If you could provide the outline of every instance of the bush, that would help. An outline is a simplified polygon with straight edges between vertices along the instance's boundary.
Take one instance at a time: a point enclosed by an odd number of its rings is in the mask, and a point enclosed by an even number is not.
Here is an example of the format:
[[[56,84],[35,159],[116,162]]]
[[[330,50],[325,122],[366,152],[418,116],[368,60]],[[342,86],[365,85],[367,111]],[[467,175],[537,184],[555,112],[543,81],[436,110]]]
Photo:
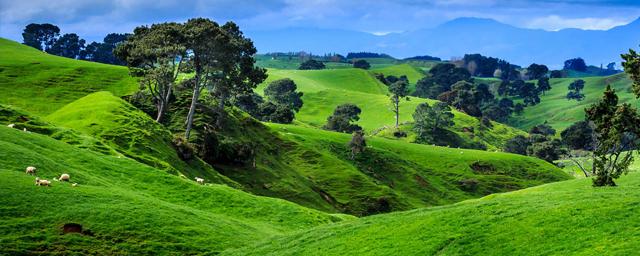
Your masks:
[[[194,155],[195,150],[192,144],[187,141],[183,136],[179,135],[174,135],[174,137],[172,141],[172,144],[176,150],[177,153],[180,158],[181,159],[185,161],[192,159]]]
[[[325,65],[322,62],[311,59],[302,63],[301,64],[298,69],[301,70],[318,70],[325,69]]]
[[[370,68],[372,66],[365,60],[362,59],[358,60],[353,63],[353,67],[356,68],[364,69],[366,70]]]

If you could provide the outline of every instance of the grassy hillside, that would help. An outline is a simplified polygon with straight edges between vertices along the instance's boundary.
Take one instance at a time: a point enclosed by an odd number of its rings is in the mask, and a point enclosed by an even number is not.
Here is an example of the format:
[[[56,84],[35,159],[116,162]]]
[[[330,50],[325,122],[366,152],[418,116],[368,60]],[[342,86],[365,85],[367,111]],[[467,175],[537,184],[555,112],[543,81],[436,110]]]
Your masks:
[[[583,179],[555,183],[509,193],[493,195],[452,205],[368,217],[353,221],[319,227],[285,236],[271,238],[238,250],[226,251],[224,255],[427,255],[631,255],[640,250],[640,245],[636,241],[640,236],[638,229],[640,205],[636,199],[640,194],[640,174],[635,173],[620,179],[619,187],[593,188],[589,179]]]
[[[298,90],[304,92],[303,100],[305,104],[296,116],[297,121],[308,125],[319,128],[325,124],[327,117],[331,115],[336,106],[346,103],[354,103],[362,109],[361,120],[357,123],[368,132],[377,132],[383,129],[392,127],[395,121],[394,114],[391,110],[391,104],[386,86],[374,78],[370,72],[358,69],[324,70],[305,71],[295,70],[280,70],[270,69],[269,78],[256,91],[262,93],[263,88],[271,81],[283,78],[289,78],[295,81],[298,86]],[[469,145],[473,143],[485,144],[488,148],[493,149],[501,148],[506,141],[514,136],[523,132],[495,122],[494,128],[481,131],[478,120],[460,112],[454,111],[456,126],[451,130],[460,137],[455,140],[463,140],[458,145]],[[417,105],[423,102],[433,103],[435,101],[413,97],[408,97],[409,101],[403,100],[400,105],[400,123],[413,122],[412,115]],[[412,66],[402,65],[395,69],[388,68],[395,71],[408,69],[417,72]],[[410,126],[406,131],[411,131]]]
[[[586,97],[584,100],[580,101],[566,99],[569,84],[579,78],[568,78],[550,79],[552,89],[541,96],[541,103],[535,106],[525,108],[525,110],[522,115],[515,115],[509,122],[514,126],[523,129],[528,129],[531,127],[548,121],[550,125],[560,131],[577,121],[584,120],[584,109],[601,99],[604,90],[609,83],[615,89],[621,102],[626,102],[638,107],[635,97],[630,91],[631,82],[624,73],[606,77],[586,77],[580,78],[585,81],[584,93]]]
[[[147,165],[166,170],[174,174],[181,173],[191,178],[198,176],[215,183],[223,183],[233,185],[233,182],[218,173],[208,165],[197,158],[185,161],[179,158],[172,144],[172,135],[167,129],[133,106],[108,92],[97,92],[86,96],[67,105],[46,117],[48,120],[57,125],[73,129],[94,137],[125,155]]]
[[[70,102],[96,91],[109,91],[118,96],[129,94],[138,88],[137,82],[128,75],[127,67],[116,66],[76,60],[55,56],[40,52],[36,49],[22,45],[16,42],[0,38],[0,83],[2,87],[2,93],[0,93],[0,103],[10,105],[19,106],[25,110],[38,115],[50,113]]]
[[[415,89],[415,85],[417,81],[424,77],[425,75],[424,71],[421,70],[416,67],[412,66],[408,64],[402,64],[398,65],[395,65],[382,68],[376,68],[371,70],[371,72],[376,73],[381,73],[387,76],[391,75],[399,77],[405,74],[409,80],[409,82],[412,86],[412,89]]]
[[[16,255],[45,253],[54,254],[212,254],[225,249],[243,246],[249,241],[336,221],[346,217],[334,216],[305,208],[283,200],[258,197],[221,185],[198,185],[193,182],[144,165],[127,158],[100,154],[77,148],[36,133],[27,133],[2,126],[0,130],[0,213],[0,255]],[[76,188],[67,183],[53,182],[51,187],[34,187],[34,177],[24,174],[24,168],[30,165],[38,167],[37,176],[51,180],[63,173],[70,173],[72,182],[79,183]],[[90,233],[62,235],[62,226],[67,223],[79,223]]]

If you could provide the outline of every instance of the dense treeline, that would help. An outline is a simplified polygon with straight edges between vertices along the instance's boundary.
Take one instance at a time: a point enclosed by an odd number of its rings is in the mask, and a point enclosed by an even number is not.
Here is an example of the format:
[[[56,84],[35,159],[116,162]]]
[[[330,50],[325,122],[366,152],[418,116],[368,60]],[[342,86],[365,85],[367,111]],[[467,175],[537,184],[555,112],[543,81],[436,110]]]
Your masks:
[[[124,65],[125,63],[114,56],[113,51],[117,45],[125,41],[131,34],[123,34],[113,33],[106,35],[102,42],[93,42],[87,45],[85,40],[80,38],[76,33],[69,33],[60,35],[60,28],[54,25],[46,23],[44,24],[35,24],[33,23],[26,26],[22,34],[23,38],[23,44],[33,47],[37,49],[51,54],[69,58],[92,61],[109,64]]]
[[[348,59],[367,58],[393,58],[393,57],[387,54],[382,53],[362,52],[349,52],[346,57]]]

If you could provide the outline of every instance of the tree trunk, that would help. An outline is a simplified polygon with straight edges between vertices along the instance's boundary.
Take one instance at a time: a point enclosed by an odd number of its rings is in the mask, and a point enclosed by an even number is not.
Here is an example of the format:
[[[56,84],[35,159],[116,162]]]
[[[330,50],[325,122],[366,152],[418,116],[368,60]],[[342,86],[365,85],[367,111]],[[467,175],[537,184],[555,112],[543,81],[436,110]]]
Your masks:
[[[399,127],[399,98],[396,97],[394,100],[395,100],[395,115],[396,119],[395,126],[397,130]]]
[[[191,128],[192,130],[192,124],[198,99],[199,99],[200,91],[199,79],[196,78],[196,83],[195,83],[193,95],[191,105],[188,113],[187,120],[185,135],[185,139],[189,139]]]
[[[161,120],[163,116],[166,103],[160,101],[157,112],[158,110],[157,116],[155,121],[159,123],[160,123]]]

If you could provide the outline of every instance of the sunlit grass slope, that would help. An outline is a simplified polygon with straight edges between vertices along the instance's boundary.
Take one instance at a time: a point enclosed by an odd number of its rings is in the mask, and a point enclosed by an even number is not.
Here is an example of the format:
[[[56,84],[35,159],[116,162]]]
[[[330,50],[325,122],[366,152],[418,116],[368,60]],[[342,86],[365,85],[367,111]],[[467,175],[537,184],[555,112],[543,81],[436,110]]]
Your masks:
[[[271,81],[284,78],[289,78],[295,81],[298,86],[298,90],[304,93],[303,97],[304,105],[295,118],[300,122],[315,127],[320,128],[326,123],[327,117],[331,115],[336,106],[346,103],[352,103],[357,105],[362,109],[361,118],[358,122],[367,132],[374,132],[394,126],[395,118],[386,86],[373,77],[371,73],[360,69],[322,70],[315,71],[281,70],[272,69],[268,71],[269,77],[256,91],[262,93],[263,88]],[[469,142],[475,141],[484,144],[493,149],[501,148],[506,141],[516,135],[524,133],[522,131],[497,123],[491,128],[480,132],[480,123],[477,119],[460,112],[454,111],[456,125],[453,130],[465,140]],[[412,97],[408,97],[409,100],[402,100],[400,106],[400,123],[413,122],[412,115],[417,105],[424,102],[434,103],[436,101]],[[401,69],[409,68],[415,71],[413,67],[406,65],[400,65]]]
[[[223,255],[634,255],[640,250],[640,244],[636,242],[640,236],[640,204],[637,199],[640,195],[640,174],[634,173],[620,179],[618,187],[593,188],[589,179],[582,179],[555,183],[509,193],[492,195],[451,205],[368,217],[355,221],[323,226],[294,234],[267,239],[254,245],[234,251],[228,251]]]
[[[407,76],[411,85],[413,85],[412,88],[416,88],[415,87],[416,82],[425,76],[425,72],[420,69],[409,64],[398,64],[400,65],[386,66],[388,67],[378,68],[372,69],[371,72],[385,74],[383,75],[387,76],[391,75],[399,77],[403,75]]]
[[[70,102],[96,91],[109,91],[118,96],[130,94],[137,89],[137,82],[128,75],[127,67],[108,65],[84,61],[79,61],[47,54],[30,47],[0,37],[0,103],[17,106],[37,115],[48,114]]]
[[[88,95],[68,104],[47,117],[48,120],[57,125],[73,129],[91,135],[125,155],[138,161],[157,168],[166,170],[174,174],[181,173],[191,177],[199,176],[205,178],[211,182],[233,184],[230,180],[219,174],[211,167],[197,158],[186,161],[180,159],[172,145],[172,135],[167,129],[153,120],[147,115],[130,104],[108,92],[96,92]]]
[[[527,107],[522,115],[514,115],[510,122],[513,126],[524,129],[528,129],[533,126],[548,121],[550,125],[560,131],[578,121],[584,120],[585,116],[584,109],[589,106],[600,100],[605,89],[608,83],[615,89],[621,102],[626,102],[635,107],[639,107],[638,102],[630,91],[631,82],[624,73],[615,75],[606,77],[563,78],[550,80],[552,89],[541,96],[541,103],[535,106]],[[586,97],[584,100],[580,101],[566,99],[569,84],[577,79],[584,79],[585,83],[584,93]]]
[[[308,209],[283,200],[255,196],[221,185],[198,185],[194,182],[139,163],[130,159],[105,155],[78,148],[36,133],[28,133],[2,126],[0,130],[0,213],[0,255],[18,255],[43,253],[56,254],[97,254],[101,255],[132,254],[213,254],[224,249],[238,247],[265,237],[337,221],[343,218]],[[51,180],[62,173],[70,173],[72,182],[78,183],[78,187],[72,187],[70,183],[53,182],[51,187],[34,187],[34,177],[24,173],[25,166],[37,166],[37,176]],[[65,223],[77,223],[92,232],[88,235],[72,234],[63,235],[61,228]]]

